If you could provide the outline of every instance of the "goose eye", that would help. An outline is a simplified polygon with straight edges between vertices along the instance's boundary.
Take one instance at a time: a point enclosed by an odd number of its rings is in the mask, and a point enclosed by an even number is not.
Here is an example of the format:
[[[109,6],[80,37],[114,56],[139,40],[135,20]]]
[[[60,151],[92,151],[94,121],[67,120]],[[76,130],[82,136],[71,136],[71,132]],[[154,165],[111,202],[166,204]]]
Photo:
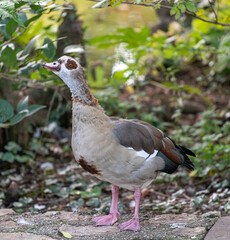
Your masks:
[[[67,62],[66,67],[66,68],[70,70],[78,68],[77,67],[77,63],[74,61],[69,59]]]

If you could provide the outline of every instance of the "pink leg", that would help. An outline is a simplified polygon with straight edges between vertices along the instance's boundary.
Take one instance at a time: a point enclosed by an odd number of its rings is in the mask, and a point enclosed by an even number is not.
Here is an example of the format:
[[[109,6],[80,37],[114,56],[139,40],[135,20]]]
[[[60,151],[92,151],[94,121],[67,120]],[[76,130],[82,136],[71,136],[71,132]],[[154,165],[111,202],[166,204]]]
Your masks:
[[[96,222],[96,226],[103,226],[112,225],[118,220],[118,216],[120,216],[120,213],[118,211],[118,199],[119,187],[115,185],[112,185],[112,201],[110,209],[110,211],[109,215],[92,218],[92,221]]]
[[[140,230],[139,217],[139,207],[141,196],[141,191],[139,187],[138,189],[136,189],[134,194],[135,202],[135,210],[134,217],[130,220],[119,225],[119,228],[122,230],[127,230],[138,231]]]

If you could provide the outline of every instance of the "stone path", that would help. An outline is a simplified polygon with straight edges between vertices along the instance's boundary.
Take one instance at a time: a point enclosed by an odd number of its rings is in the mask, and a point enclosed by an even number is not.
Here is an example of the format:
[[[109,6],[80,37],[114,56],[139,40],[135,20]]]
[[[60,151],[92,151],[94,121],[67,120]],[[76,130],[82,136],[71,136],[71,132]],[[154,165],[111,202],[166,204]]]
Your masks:
[[[214,225],[208,233],[205,238],[205,240],[230,240],[230,216],[227,216],[219,218],[215,225]]]
[[[41,213],[29,213],[17,214],[11,209],[0,209],[0,240],[62,240],[66,239],[81,240],[91,240],[95,239],[104,240],[133,240],[144,239],[165,240],[180,240],[197,239],[214,240],[229,240],[230,238],[223,238],[224,234],[230,236],[229,226],[230,222],[230,217],[224,217],[220,218],[220,212],[210,212],[202,215],[186,214],[172,214],[154,215],[153,213],[141,214],[140,220],[141,224],[141,232],[120,231],[116,223],[114,226],[94,227],[92,222],[89,220],[93,217],[84,212],[79,213],[65,212],[64,211],[58,212],[51,211],[43,214]],[[132,215],[121,217],[120,222],[128,220]],[[217,222],[211,230],[207,235],[208,230],[212,227],[215,222]],[[222,230],[218,233],[218,229]]]

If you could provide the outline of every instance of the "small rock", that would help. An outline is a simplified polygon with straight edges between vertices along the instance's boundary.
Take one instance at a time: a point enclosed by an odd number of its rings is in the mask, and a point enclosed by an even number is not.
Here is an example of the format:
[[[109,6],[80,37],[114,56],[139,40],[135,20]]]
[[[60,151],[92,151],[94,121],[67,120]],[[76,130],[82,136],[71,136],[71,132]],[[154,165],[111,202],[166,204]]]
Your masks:
[[[186,190],[186,194],[189,196],[193,196],[196,191],[195,188],[189,186]]]
[[[46,163],[42,163],[40,166],[40,170],[41,169],[45,171],[54,169],[54,167],[53,163],[49,162],[44,162]]]
[[[129,206],[130,208],[134,208],[135,206],[135,201],[133,199],[131,202],[130,200]]]
[[[45,209],[47,207],[44,205],[35,204],[34,207],[35,209],[40,210]]]
[[[34,225],[34,223],[27,221],[22,217],[23,218],[19,218],[17,222],[19,225]]]
[[[187,223],[172,223],[174,224],[170,224],[170,228],[182,228],[186,227]]]

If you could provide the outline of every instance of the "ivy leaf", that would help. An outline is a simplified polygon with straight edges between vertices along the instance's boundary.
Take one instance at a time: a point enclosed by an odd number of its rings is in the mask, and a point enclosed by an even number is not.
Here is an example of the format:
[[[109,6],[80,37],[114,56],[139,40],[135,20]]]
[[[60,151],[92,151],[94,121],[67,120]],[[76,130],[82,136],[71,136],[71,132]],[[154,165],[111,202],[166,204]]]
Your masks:
[[[1,59],[5,66],[10,67],[14,66],[15,65],[17,60],[15,51],[13,50],[8,46],[2,51],[1,58]]]
[[[27,115],[28,114],[28,110],[24,110],[20,112],[13,116],[10,120],[10,125],[14,125],[18,123],[24,119]]]
[[[11,18],[6,25],[6,33],[10,35],[10,36],[14,33],[18,26],[18,23],[12,18]]]
[[[188,11],[192,12],[193,13],[197,12],[197,8],[195,6],[192,2],[189,1],[185,3],[185,5]]]
[[[0,99],[0,123],[2,123],[10,119],[13,115],[14,114],[12,105],[7,101],[2,99]]]
[[[26,116],[30,116],[40,110],[46,107],[47,106],[41,105],[32,105],[28,107],[28,111],[29,111]]]
[[[10,152],[5,152],[7,153],[4,153],[2,157],[2,161],[7,161],[5,162],[13,163],[15,159],[15,158],[14,154]]]
[[[18,113],[23,110],[28,109],[28,96],[26,97],[25,98],[20,100],[17,105],[17,111]]]

